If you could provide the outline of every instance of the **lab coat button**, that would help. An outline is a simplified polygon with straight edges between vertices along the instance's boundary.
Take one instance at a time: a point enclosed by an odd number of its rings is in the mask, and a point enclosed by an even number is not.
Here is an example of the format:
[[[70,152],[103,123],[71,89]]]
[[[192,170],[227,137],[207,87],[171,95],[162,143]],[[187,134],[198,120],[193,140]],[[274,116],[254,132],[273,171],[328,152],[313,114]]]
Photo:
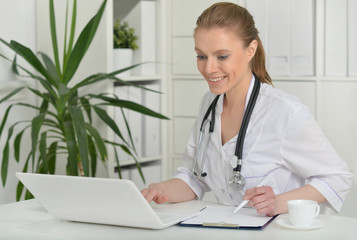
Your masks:
[[[221,191],[224,195],[225,191],[224,188],[223,190],[222,188]]]

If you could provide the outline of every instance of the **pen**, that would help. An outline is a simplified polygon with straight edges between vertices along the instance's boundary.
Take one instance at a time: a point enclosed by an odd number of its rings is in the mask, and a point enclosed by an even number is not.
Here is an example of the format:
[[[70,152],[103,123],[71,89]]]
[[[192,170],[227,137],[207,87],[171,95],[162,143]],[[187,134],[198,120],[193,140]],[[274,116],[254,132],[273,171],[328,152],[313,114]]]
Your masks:
[[[233,213],[235,213],[245,206],[249,201],[250,200],[244,200],[234,209]],[[264,178],[257,186],[257,187],[261,187],[265,185],[267,181],[267,178]]]

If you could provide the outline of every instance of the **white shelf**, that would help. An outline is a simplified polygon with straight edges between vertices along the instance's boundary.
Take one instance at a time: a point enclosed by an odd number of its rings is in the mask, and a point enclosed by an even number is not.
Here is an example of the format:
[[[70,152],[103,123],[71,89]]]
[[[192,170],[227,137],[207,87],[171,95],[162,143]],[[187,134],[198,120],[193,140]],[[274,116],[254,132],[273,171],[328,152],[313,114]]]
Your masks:
[[[160,81],[162,77],[158,75],[155,75],[151,76],[136,76],[122,77],[118,77],[121,79],[125,81],[131,82],[135,82],[152,81]]]
[[[165,92],[166,87],[162,80],[164,77],[164,66],[159,62],[163,62],[161,52],[162,30],[163,22],[161,13],[163,4],[163,0],[151,0],[151,2],[156,2],[156,25],[153,33],[156,39],[155,44],[155,60],[146,60],[142,62],[148,62],[156,64],[156,71],[152,73],[150,72],[136,72],[131,71],[132,76],[119,76],[118,78],[124,81],[139,85],[144,85],[145,87],[150,89],[150,85],[159,85],[160,92]],[[122,20],[127,21],[125,18],[129,16],[132,18],[134,13],[136,15],[141,11],[136,11],[140,0],[114,0],[108,1],[107,18],[111,20],[107,24],[106,28],[109,29],[106,37],[108,41],[112,41],[112,30],[114,21],[119,18]],[[160,132],[161,141],[160,146],[161,152],[158,153],[158,156],[150,157],[143,157],[138,159],[138,161],[145,169],[145,165],[155,163],[162,166],[164,157],[163,149],[164,149],[163,145],[165,141],[161,137],[165,135],[162,123],[160,123]],[[130,178],[137,173],[135,169],[136,165],[135,161],[126,156],[123,156],[123,160],[119,162],[121,168],[131,168],[134,173],[130,174],[129,179],[133,180],[136,185],[135,179]],[[113,151],[107,155],[109,155],[108,169],[109,177],[116,177],[118,173],[114,171],[117,167]],[[108,85],[108,91],[118,91],[116,87],[122,85],[119,83],[114,83],[114,87],[113,84]],[[160,112],[165,115],[165,111],[163,110],[164,98],[159,96],[161,109]],[[147,173],[148,177],[144,174],[146,179],[159,178],[161,176],[154,174],[156,176],[149,176],[153,173]],[[113,140],[116,138],[109,128],[108,131],[108,138]],[[116,115],[114,108],[110,108],[109,111],[114,120]],[[138,15],[138,23],[146,15],[142,12],[143,15]],[[108,70],[112,72],[113,68],[112,63],[108,63]],[[165,167],[161,167],[162,176],[166,176],[165,171],[166,171]],[[112,49],[107,54],[112,57]],[[127,99],[136,102],[136,100],[132,98]],[[153,179],[153,181],[159,181],[162,179]],[[144,44],[139,41],[139,51],[141,47],[140,43]],[[129,20],[129,26],[132,26],[131,23]],[[137,34],[140,33],[140,26]],[[140,103],[145,105],[145,101]],[[132,117],[134,121],[137,118]],[[132,123],[136,125],[140,123]],[[150,108],[152,107],[148,106],[146,107]],[[124,178],[129,176],[123,176]],[[110,61],[111,57],[108,58]],[[141,139],[137,137],[136,139]],[[131,129],[133,131],[132,126]]]
[[[303,77],[305,76],[271,76],[274,85],[274,81],[308,81],[306,82],[316,81],[318,78],[315,76]]]
[[[163,156],[154,156],[156,157],[151,157],[138,159],[138,162],[141,164],[149,163],[154,162],[161,161],[162,157]],[[121,162],[119,161],[121,167],[130,166],[130,165],[134,165],[136,164],[134,160],[127,160],[129,161],[125,161]],[[117,167],[117,165],[114,166]]]
[[[357,82],[357,77],[342,77],[338,76],[334,77],[332,76],[329,76],[321,78],[322,81],[331,82]]]

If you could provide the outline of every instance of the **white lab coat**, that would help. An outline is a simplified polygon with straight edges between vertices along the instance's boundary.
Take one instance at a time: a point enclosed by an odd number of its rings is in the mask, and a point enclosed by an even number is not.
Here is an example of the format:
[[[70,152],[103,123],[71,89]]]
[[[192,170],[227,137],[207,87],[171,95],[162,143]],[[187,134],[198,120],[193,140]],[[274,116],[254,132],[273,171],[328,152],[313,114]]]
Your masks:
[[[307,183],[316,188],[328,200],[327,205],[337,211],[341,209],[343,202],[352,183],[352,176],[346,163],[341,159],[323,133],[306,106],[295,97],[290,95],[267,84],[262,84],[256,104],[252,113],[244,141],[243,154],[242,174],[246,181],[245,190],[254,187],[264,178],[268,179],[267,185],[271,186],[275,194],[283,193],[300,187]],[[221,114],[223,110],[223,104],[224,94],[220,97],[216,107],[215,126],[207,151],[207,157],[203,169],[208,175],[198,180],[191,173],[196,152],[200,126],[204,115],[215,96],[209,92],[203,97],[200,105],[199,116],[192,130],[183,158],[183,166],[179,168],[174,177],[179,178],[186,182],[196,194],[199,199],[203,199],[204,193],[212,190],[218,202],[227,205],[236,205],[241,202],[244,192],[237,191],[228,185],[228,180],[234,173],[229,161],[234,154],[237,140],[237,135],[222,146],[221,139]],[[254,79],[252,79],[248,93],[246,103],[248,102],[254,83]],[[200,158],[195,171],[201,173],[201,160]]]

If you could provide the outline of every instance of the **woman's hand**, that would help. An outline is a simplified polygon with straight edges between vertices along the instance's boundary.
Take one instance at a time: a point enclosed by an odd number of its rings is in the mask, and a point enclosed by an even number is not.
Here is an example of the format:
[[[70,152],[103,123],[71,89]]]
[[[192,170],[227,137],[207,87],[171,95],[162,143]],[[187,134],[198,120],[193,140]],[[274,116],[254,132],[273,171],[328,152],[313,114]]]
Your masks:
[[[262,215],[273,216],[277,214],[277,198],[272,189],[270,186],[265,186],[261,187],[257,187],[249,189],[246,191],[243,197],[244,200],[249,200],[248,204],[250,207],[254,207],[257,210],[258,214]]]
[[[158,183],[151,183],[148,188],[142,190],[141,192],[145,198],[149,203],[153,201],[159,204],[167,202],[175,203],[176,202],[182,202],[192,200],[196,198],[196,195],[190,187],[182,180],[177,178],[172,179]]]
[[[259,187],[252,188],[247,190],[242,199],[249,200],[248,206],[255,208],[259,214],[265,214],[268,216],[275,216],[275,215],[288,212],[288,208],[287,203],[289,200],[300,199],[308,199],[316,201],[319,203],[322,203],[326,201],[325,197],[316,189],[308,184],[294,190],[277,195],[275,195],[271,187],[267,186]]]
[[[141,192],[145,198],[149,203],[152,201],[153,201],[159,204],[164,203],[168,201],[168,197],[160,187],[160,183],[151,183],[148,188],[142,190]]]

